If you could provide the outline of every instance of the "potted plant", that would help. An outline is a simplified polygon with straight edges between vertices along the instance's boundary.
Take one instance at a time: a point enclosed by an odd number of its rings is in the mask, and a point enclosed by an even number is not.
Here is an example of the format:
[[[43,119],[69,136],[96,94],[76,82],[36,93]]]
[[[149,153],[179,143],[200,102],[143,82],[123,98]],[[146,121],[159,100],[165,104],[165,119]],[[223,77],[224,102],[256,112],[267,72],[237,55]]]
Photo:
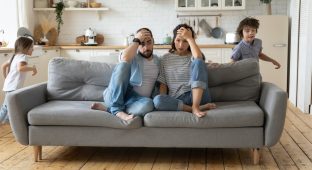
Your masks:
[[[259,1],[265,4],[266,4],[266,10],[268,15],[272,15],[271,1],[273,0],[261,0]]]
[[[60,1],[56,3],[55,9],[56,17],[57,26],[58,36],[60,32],[60,28],[63,23],[63,21],[62,17],[63,11],[65,7],[65,5],[63,1]]]

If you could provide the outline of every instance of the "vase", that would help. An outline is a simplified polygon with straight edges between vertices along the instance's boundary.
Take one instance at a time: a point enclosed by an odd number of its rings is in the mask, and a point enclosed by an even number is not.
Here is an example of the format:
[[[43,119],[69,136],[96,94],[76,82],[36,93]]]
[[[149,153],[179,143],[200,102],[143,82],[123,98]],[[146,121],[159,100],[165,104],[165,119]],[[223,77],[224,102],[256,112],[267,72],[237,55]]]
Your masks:
[[[271,3],[265,3],[265,13],[268,15],[272,15],[272,10]]]

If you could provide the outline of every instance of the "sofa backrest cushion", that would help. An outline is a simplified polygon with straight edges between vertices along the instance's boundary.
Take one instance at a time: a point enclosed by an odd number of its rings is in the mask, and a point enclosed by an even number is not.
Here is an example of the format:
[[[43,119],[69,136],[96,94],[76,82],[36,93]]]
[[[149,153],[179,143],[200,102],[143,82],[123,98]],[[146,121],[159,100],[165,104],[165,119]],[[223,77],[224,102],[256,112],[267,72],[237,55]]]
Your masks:
[[[211,95],[214,102],[233,101],[246,101],[244,100],[257,101],[259,97],[261,82],[261,76],[259,70],[259,64],[257,60],[253,59],[246,59],[232,63],[221,64],[216,66],[212,64],[208,64],[208,84]]]
[[[95,62],[82,61],[76,60],[71,60],[58,57],[53,59],[49,62],[48,71],[48,81],[47,85],[48,99],[51,100],[82,100],[103,101],[103,93],[104,89],[108,86],[113,69],[115,65],[111,64]]]

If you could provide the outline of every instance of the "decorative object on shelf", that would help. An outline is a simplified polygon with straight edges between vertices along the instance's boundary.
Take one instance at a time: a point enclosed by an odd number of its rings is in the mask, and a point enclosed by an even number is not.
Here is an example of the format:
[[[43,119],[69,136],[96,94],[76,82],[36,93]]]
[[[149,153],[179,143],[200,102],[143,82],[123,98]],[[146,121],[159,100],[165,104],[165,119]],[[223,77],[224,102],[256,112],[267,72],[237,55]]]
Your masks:
[[[55,29],[55,28],[57,24],[55,20],[54,20],[52,15],[48,14],[49,15],[39,15],[39,21],[42,29],[43,37],[42,36],[40,42],[42,42],[46,45],[56,44],[55,43],[54,41],[54,43],[50,43],[49,40],[49,38],[47,38],[47,34],[51,34],[50,31],[51,29]],[[51,38],[51,35],[50,36]]]
[[[95,2],[91,2],[90,5],[91,8],[99,8],[103,5],[101,3]]]
[[[1,29],[0,32],[0,47],[5,47],[9,44],[4,40],[4,29]]]
[[[272,9],[271,4],[272,0],[260,0],[260,2],[263,2],[261,3],[266,4],[266,12],[268,15],[272,15]]]
[[[56,45],[57,40],[58,36],[58,35],[57,31],[55,27],[54,27],[50,29],[46,35],[46,37],[48,40],[48,45],[52,46]]]
[[[60,28],[63,23],[63,21],[62,17],[63,11],[65,7],[64,2],[62,1],[60,1],[56,3],[55,11],[56,15],[57,28],[58,36],[60,33]]]
[[[87,43],[87,37],[86,39],[85,35],[81,35],[81,36],[76,37],[76,44],[82,44]],[[104,40],[104,36],[101,34],[96,34],[95,40],[97,44],[98,45],[99,45],[103,44]]]
[[[78,5],[78,1],[74,0],[67,0],[67,4],[69,8],[74,8]]]

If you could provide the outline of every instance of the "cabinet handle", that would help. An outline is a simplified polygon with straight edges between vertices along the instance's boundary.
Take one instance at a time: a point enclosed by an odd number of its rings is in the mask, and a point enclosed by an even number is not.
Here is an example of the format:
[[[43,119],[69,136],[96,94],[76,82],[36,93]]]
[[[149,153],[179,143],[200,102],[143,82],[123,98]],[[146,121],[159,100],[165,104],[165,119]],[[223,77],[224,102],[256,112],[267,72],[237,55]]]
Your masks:
[[[273,44],[273,47],[286,47],[286,44]]]
[[[80,52],[80,50],[78,49],[76,49],[76,52]]]
[[[46,53],[49,51],[45,50],[43,51]]]
[[[6,57],[9,55],[6,53],[3,55]]]

